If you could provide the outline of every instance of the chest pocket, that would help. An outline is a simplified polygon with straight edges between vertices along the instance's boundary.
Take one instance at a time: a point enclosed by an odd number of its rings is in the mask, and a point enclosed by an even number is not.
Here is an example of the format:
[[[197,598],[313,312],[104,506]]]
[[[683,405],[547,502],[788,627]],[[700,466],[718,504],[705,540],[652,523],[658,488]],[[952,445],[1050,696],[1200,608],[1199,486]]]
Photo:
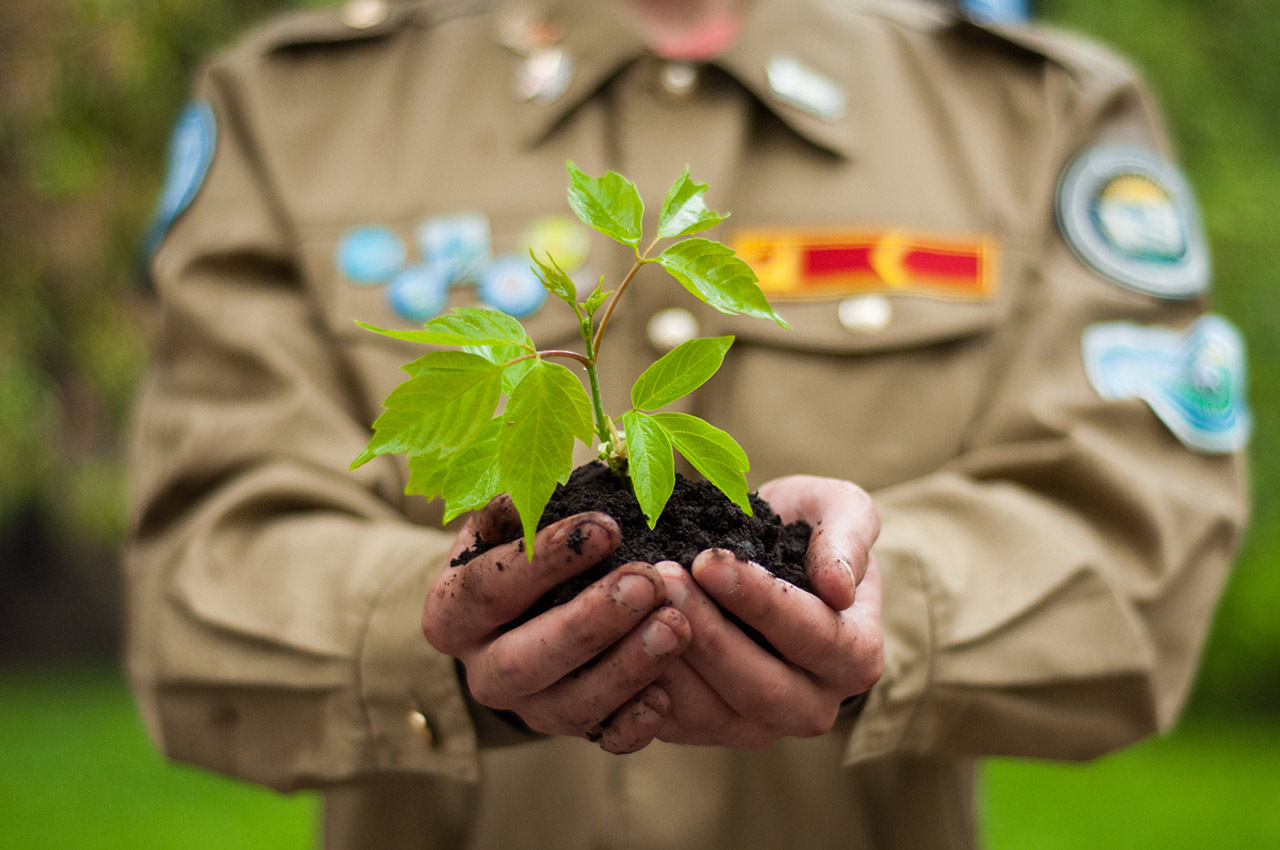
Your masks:
[[[566,306],[548,298],[538,281],[529,275],[527,246],[528,217],[510,220],[478,220],[485,227],[483,256],[468,258],[465,249],[456,264],[469,266],[461,272],[425,262],[431,234],[425,233],[423,221],[313,230],[301,244],[302,262],[328,330],[344,348],[370,408],[378,411],[382,399],[406,377],[399,367],[426,352],[425,346],[381,336],[358,326],[357,321],[387,329],[416,330],[428,319],[459,307],[503,308],[516,316],[539,347],[571,347],[578,336],[576,318]],[[461,215],[452,223],[463,229],[469,224]],[[432,221],[450,223],[441,217]]]
[[[722,369],[701,400],[705,415],[740,441],[752,461],[751,481],[754,486],[783,474],[808,473],[846,478],[872,490],[933,472],[962,451],[965,432],[984,396],[993,356],[995,332],[1010,313],[1011,288],[1022,263],[1008,250],[1001,259],[1000,285],[989,300],[962,301],[897,294],[865,294],[811,301],[775,301],[774,306],[792,327],[787,331],[768,322],[701,313],[705,333],[733,333],[737,338]]]

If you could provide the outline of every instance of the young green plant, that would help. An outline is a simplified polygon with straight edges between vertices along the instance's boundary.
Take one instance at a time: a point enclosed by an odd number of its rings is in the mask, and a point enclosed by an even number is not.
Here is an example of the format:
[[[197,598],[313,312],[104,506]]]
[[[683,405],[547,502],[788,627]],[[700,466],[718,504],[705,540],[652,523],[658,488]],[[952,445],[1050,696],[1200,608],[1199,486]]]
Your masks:
[[[618,417],[608,417],[601,397],[598,370],[604,337],[620,299],[644,265],[659,264],[693,295],[721,312],[767,319],[788,327],[769,305],[751,268],[722,243],[693,235],[720,224],[728,215],[707,209],[704,199],[708,186],[691,181],[687,167],[667,192],[653,237],[643,248],[643,204],[635,185],[617,172],[590,178],[569,161],[569,206],[586,225],[633,249],[635,263],[614,292],[603,291],[603,281],[580,303],[576,285],[551,256],[533,259],[533,268],[547,290],[575,310],[584,351],[539,350],[515,317],[487,308],[458,308],[411,331],[387,330],[359,322],[366,329],[394,338],[455,349],[430,351],[403,367],[410,377],[389,395],[366,448],[351,465],[353,469],[382,454],[407,453],[410,475],[405,492],[445,500],[445,521],[483,506],[500,493],[508,493],[520,515],[526,546],[531,552],[538,522],[557,485],[566,482],[573,468],[573,442],[598,440],[600,458],[616,474],[628,476],[650,528],[654,527],[675,487],[674,449],[747,514],[751,514],[745,475],[750,466],[746,454],[728,434],[693,415],[659,410],[700,387],[719,369],[734,337],[696,338],[677,346],[646,369],[631,389],[631,408]],[[586,369],[587,389],[572,371],[554,360],[564,359]],[[659,242],[675,240],[654,257]]]

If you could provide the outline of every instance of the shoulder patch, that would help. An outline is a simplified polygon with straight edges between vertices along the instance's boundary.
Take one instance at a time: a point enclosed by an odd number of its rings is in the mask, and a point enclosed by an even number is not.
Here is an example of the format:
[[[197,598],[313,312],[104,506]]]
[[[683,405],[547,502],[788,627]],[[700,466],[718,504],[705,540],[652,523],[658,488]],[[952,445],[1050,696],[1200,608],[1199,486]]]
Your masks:
[[[194,199],[202,186],[212,163],[216,146],[216,119],[212,108],[207,101],[195,101],[185,107],[176,121],[169,146],[166,179],[144,245],[147,255],[154,253],[172,224]]]
[[[1246,372],[1243,341],[1239,333],[1228,320],[1213,314],[1203,316],[1184,331],[1119,322],[1094,325],[1086,330],[1083,337],[1084,363],[1088,380],[1101,397],[1110,400],[1138,399],[1146,402],[1178,439],[1190,448],[1211,453],[1227,453],[1240,450],[1247,444],[1253,423],[1246,396]]]
[[[1087,150],[1066,169],[1058,187],[1057,210],[1060,227],[1070,247],[1084,263],[1102,275],[1130,289],[1165,299],[1190,299],[1202,295],[1210,286],[1210,260],[1193,192],[1177,167],[1145,149],[1106,145]]]

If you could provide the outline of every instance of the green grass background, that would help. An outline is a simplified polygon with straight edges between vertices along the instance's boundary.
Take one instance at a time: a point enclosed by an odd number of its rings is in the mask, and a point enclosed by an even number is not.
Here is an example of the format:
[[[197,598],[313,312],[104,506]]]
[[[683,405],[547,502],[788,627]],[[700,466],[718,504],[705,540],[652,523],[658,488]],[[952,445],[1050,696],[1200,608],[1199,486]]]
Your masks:
[[[121,676],[108,668],[9,671],[0,678],[0,847],[28,850],[206,850],[290,850],[312,846],[318,809],[315,794],[284,796],[187,767],[165,763],[149,744]],[[1153,740],[1086,766],[1000,760],[986,766],[981,818],[992,850],[1064,850],[1112,848],[1161,850],[1280,847],[1280,727],[1270,721],[1231,721],[1197,718],[1167,739]]]
[[[0,433],[0,558],[15,558],[0,569],[0,641],[36,639],[14,623],[54,623],[45,651],[68,632],[110,642],[119,590],[113,556],[123,532],[121,434],[143,361],[148,308],[136,284],[136,251],[162,180],[165,141],[197,63],[252,22],[277,9],[327,0],[3,0],[0,7]],[[1280,0],[1041,0],[1037,16],[1110,41],[1142,68],[1165,112],[1181,160],[1200,198],[1216,266],[1215,308],[1240,325],[1248,340],[1256,434],[1252,451],[1254,522],[1222,602],[1190,711],[1176,733],[1084,766],[996,760],[985,769],[984,828],[995,850],[1075,848],[1280,848],[1280,482],[1280,281],[1277,229],[1280,204]],[[126,690],[112,666],[20,668],[0,668],[0,848],[302,848],[310,845],[318,805],[313,795],[283,796],[163,761],[148,743]],[[72,592],[60,607],[33,608],[24,592],[57,566]]]

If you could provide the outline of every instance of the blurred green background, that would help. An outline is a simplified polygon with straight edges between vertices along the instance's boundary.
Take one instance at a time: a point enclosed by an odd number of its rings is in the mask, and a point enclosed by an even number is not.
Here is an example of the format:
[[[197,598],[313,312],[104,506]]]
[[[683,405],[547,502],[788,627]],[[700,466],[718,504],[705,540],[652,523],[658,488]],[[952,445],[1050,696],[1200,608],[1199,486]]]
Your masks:
[[[303,847],[309,840],[316,802],[308,794],[288,799],[164,763],[149,749],[116,669],[120,588],[116,553],[123,531],[121,444],[132,393],[143,369],[149,312],[138,281],[138,245],[159,191],[168,134],[198,62],[253,22],[284,6],[325,5],[325,0],[4,0],[0,13],[0,666],[0,844],[16,847]],[[1280,315],[1276,226],[1280,179],[1280,0],[1124,0],[1040,0],[1037,17],[1109,40],[1143,68],[1166,111],[1182,160],[1200,197],[1218,272],[1214,308],[1236,321],[1248,338],[1256,434],[1253,447],[1254,523],[1224,599],[1188,716],[1177,733],[1085,767],[997,761],[987,769],[986,828],[996,848],[1280,846],[1280,816],[1270,813],[1280,793],[1280,531],[1277,420],[1280,413],[1280,339],[1270,328]]]

